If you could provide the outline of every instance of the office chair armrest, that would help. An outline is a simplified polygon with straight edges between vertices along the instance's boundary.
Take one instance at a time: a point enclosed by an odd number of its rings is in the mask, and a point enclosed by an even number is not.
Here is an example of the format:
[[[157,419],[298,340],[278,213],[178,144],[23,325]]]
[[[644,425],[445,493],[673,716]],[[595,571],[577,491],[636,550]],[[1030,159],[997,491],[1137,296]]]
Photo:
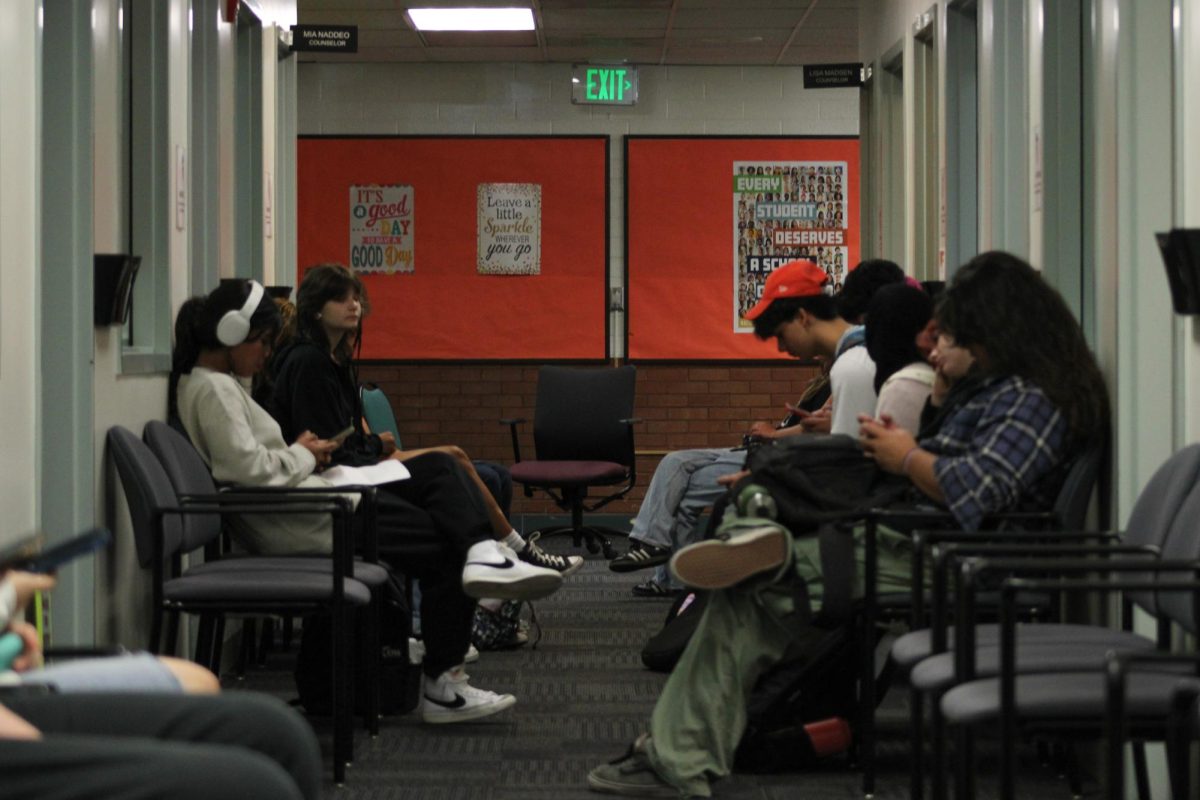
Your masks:
[[[934,551],[934,578],[931,596],[932,605],[930,626],[932,638],[931,653],[942,653],[948,648],[949,602],[949,571],[967,558],[982,559],[1001,557],[1014,557],[1007,563],[1021,565],[1003,571],[1010,577],[1027,571],[1046,572],[1047,570],[1029,570],[1027,559],[1052,556],[1117,555],[1157,555],[1160,549],[1152,545],[1104,545],[1020,543],[954,542],[947,545],[936,547]],[[955,620],[956,629],[970,637],[977,622],[973,606],[967,616],[958,616]],[[961,632],[956,638],[957,642],[968,641]],[[975,580],[976,584],[982,580],[984,569]],[[959,596],[964,591],[957,586]],[[975,591],[976,586],[972,586],[969,591]]]
[[[1125,709],[1126,699],[1126,681],[1129,673],[1141,665],[1160,666],[1189,664],[1193,666],[1192,674],[1200,676],[1200,653],[1170,653],[1154,651],[1109,653],[1106,660],[1106,694],[1104,734],[1107,746],[1109,798],[1124,798],[1124,747],[1128,734]],[[1183,796],[1191,796],[1188,792],[1190,777],[1185,771],[1190,770],[1185,753],[1196,728],[1196,702],[1200,692],[1194,685],[1183,683],[1173,691],[1165,728],[1169,770],[1181,770],[1180,774],[1171,778],[1171,786]]]
[[[221,488],[221,496],[232,496],[255,502],[280,502],[275,498],[282,498],[312,496],[328,496],[332,494],[355,494],[359,495],[363,510],[363,522],[360,548],[363,559],[371,563],[378,563],[379,542],[377,518],[377,485],[347,484],[334,487],[270,487],[226,486]]]
[[[506,424],[509,426],[513,451],[513,458],[515,464],[521,462],[520,448],[517,430],[518,425],[523,423],[527,420],[521,416],[517,418],[508,418],[500,420],[500,424]],[[532,496],[527,486],[526,491],[527,496]]]
[[[245,502],[251,498],[245,495],[230,495],[231,499],[242,502],[199,502],[195,500],[175,506],[158,507],[153,510],[151,523],[159,533],[153,541],[154,592],[160,592],[163,580],[163,552],[162,523],[164,518],[169,515],[227,513],[250,514],[307,513],[330,514],[334,529],[331,555],[335,576],[348,577],[353,576],[353,555],[350,540],[352,533],[353,508],[349,498],[327,492],[321,499],[299,501],[295,498],[285,498],[286,502]],[[340,596],[341,588],[340,582],[335,593]],[[161,599],[156,595],[156,603]]]
[[[1010,558],[1006,557],[994,558],[972,556],[962,560],[958,571],[957,602],[959,620],[974,620],[975,595],[979,582],[989,574],[1028,571],[1042,573],[1059,573],[1059,578],[1031,578],[1008,574],[1001,586],[1000,610],[1001,654],[1005,658],[1005,639],[1015,650],[1016,599],[1018,591],[1049,591],[1061,594],[1088,592],[1109,593],[1122,590],[1165,591],[1161,582],[1136,577],[1128,580],[1097,580],[1086,576],[1094,574],[1132,572],[1174,572],[1187,571],[1200,574],[1200,561],[1127,558],[1113,559]],[[975,637],[973,624],[963,624],[956,628],[956,668],[961,681],[974,678]],[[1157,548],[1143,550],[1132,548],[1147,555],[1156,555]],[[1171,590],[1187,589],[1189,584],[1171,584]],[[1194,600],[1200,610],[1200,593],[1196,593]]]

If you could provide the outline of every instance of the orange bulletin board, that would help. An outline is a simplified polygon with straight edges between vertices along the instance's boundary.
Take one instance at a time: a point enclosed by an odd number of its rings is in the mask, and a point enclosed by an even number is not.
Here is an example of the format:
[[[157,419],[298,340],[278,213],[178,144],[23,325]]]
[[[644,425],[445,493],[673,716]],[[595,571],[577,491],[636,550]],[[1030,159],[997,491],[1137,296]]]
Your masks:
[[[741,315],[755,302],[772,268],[796,257],[817,259],[836,285],[859,259],[859,138],[626,136],[625,140],[626,222],[627,352],[631,360],[783,360],[773,341],[761,342]]]
[[[356,267],[365,282],[372,310],[365,323],[362,357],[369,360],[604,360],[608,354],[608,137],[601,136],[491,137],[343,137],[301,136],[298,142],[298,283],[306,266],[331,261]],[[535,192],[539,226],[537,274],[484,274],[480,242],[485,192],[499,185]],[[388,226],[393,238],[367,239],[362,226],[366,218]],[[393,243],[383,247],[351,246],[372,241]],[[364,187],[380,187],[387,192],[362,191]]]

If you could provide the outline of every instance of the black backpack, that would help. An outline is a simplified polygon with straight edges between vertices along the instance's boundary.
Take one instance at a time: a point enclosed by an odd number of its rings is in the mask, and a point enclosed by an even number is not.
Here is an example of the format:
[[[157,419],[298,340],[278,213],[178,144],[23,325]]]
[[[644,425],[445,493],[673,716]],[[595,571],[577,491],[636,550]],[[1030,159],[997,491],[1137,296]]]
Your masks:
[[[795,535],[815,531],[821,524],[846,518],[856,511],[894,503],[908,495],[911,484],[907,479],[884,472],[864,455],[856,439],[846,434],[805,434],[786,437],[753,448],[747,456],[746,468],[752,473],[738,485],[757,484],[768,490],[778,509],[775,518]]]
[[[388,715],[407,713],[415,708],[418,702],[421,679],[421,667],[409,665],[408,639],[411,628],[411,615],[404,590],[399,578],[393,574],[383,588],[384,595],[380,610],[380,641],[381,645],[380,684],[380,713]],[[305,618],[294,674],[298,697],[297,703],[310,715],[322,716],[331,714],[332,681],[331,676],[332,621],[328,615],[312,615]],[[351,677],[354,693],[354,710],[361,714],[365,709],[367,674],[361,657],[355,657]]]
[[[648,640],[641,651],[641,657],[644,664],[650,670],[667,673],[672,671],[694,633],[708,601],[709,593],[689,589],[674,600],[666,616],[663,627]]]
[[[844,626],[829,631],[815,626],[809,629],[809,634],[798,639],[779,662],[759,678],[747,704],[747,725],[735,754],[735,768],[750,772],[770,772],[789,771],[814,766],[821,758],[844,752],[849,745],[850,736],[848,720],[853,719],[856,702],[857,648],[850,629]]]

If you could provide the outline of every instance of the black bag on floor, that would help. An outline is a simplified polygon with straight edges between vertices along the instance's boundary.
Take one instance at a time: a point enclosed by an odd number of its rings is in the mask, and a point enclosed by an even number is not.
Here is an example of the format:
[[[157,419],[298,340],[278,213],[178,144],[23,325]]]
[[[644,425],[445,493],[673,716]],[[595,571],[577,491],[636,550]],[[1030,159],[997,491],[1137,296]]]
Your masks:
[[[411,626],[411,614],[400,579],[393,574],[384,588],[384,596],[380,611],[381,662],[380,667],[380,713],[387,715],[403,714],[413,710],[418,703],[421,678],[420,666],[410,666],[408,655],[408,639]],[[331,677],[332,621],[328,615],[313,615],[305,618],[294,673],[299,705],[310,715],[327,715],[331,713],[332,682]],[[354,707],[356,714],[365,711],[367,673],[360,654],[356,652],[350,677],[354,691]]]
[[[666,673],[671,673],[695,631],[699,621],[707,604],[709,596],[707,592],[688,590],[674,600],[668,612],[662,628],[647,641],[641,652],[642,661],[648,669]]]
[[[853,719],[856,701],[857,650],[848,627],[826,630],[814,626],[790,648],[781,661],[759,679],[747,705],[747,726],[735,755],[735,768],[750,772],[774,772],[795,770],[811,766],[823,757],[846,751],[850,742],[848,719]]]

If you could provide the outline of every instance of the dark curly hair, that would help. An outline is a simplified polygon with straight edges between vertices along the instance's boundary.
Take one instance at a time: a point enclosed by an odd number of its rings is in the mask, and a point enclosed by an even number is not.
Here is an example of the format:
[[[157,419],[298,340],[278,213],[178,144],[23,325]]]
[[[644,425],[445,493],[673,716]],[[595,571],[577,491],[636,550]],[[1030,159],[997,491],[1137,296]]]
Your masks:
[[[1062,297],[1025,261],[1007,252],[993,251],[978,255],[960,269],[938,301],[936,316],[940,330],[953,336],[958,345],[981,347],[983,358],[976,366],[984,375],[1024,377],[1038,386],[1064,415],[1076,443],[1107,431],[1109,419],[1108,390],[1080,327]]]

